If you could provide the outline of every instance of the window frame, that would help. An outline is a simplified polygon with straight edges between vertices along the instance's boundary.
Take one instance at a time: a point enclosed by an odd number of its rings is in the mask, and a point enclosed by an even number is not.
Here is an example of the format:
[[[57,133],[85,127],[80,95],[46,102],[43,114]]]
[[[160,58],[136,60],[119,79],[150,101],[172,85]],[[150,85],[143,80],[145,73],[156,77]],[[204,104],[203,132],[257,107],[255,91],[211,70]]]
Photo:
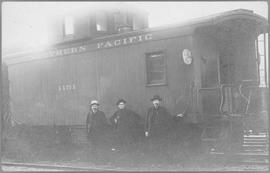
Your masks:
[[[268,40],[269,34],[267,33],[262,33],[258,35],[255,41],[255,45],[256,57],[259,61],[260,62],[258,66],[257,67],[258,74],[259,87],[262,88],[267,88],[269,85],[269,61],[268,56],[269,58],[268,48]]]
[[[154,86],[163,86],[168,85],[167,72],[167,50],[163,49],[159,50],[153,51],[144,53],[145,67],[145,82],[147,87]],[[157,54],[161,54],[163,55],[163,59],[164,65],[163,63],[164,69],[163,73],[164,79],[162,81],[160,80],[156,82],[150,81],[148,78],[148,74],[149,72],[147,68],[148,66],[147,62],[148,62],[147,58],[149,58],[149,55],[159,55]]]
[[[64,16],[63,27],[63,34],[65,38],[70,38],[74,36],[75,32],[75,21],[73,16],[66,16],[65,18]],[[71,31],[72,29],[72,33],[67,33],[67,30],[70,30],[66,28],[68,28],[68,24],[69,25],[72,27]],[[71,23],[67,23],[67,22],[69,19]]]
[[[108,32],[109,28],[108,20],[108,16],[107,13],[103,12],[98,12],[100,13],[96,13],[95,16],[95,28],[96,32],[100,33],[104,33]],[[102,29],[102,25],[99,25],[100,23],[99,24],[100,20],[102,24],[105,24],[104,29]],[[98,29],[98,25],[101,26],[101,30]]]

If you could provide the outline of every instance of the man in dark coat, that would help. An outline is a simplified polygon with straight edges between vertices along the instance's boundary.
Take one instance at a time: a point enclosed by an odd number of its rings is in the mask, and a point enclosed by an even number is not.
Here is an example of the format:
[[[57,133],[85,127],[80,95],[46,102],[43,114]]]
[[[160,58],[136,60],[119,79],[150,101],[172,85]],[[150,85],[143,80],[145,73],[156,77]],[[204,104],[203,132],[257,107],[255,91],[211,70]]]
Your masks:
[[[149,108],[147,113],[145,127],[145,136],[148,138],[150,147],[150,153],[154,154],[155,159],[156,158],[163,158],[167,156],[169,151],[170,137],[170,131],[172,130],[174,123],[173,117],[170,114],[165,107],[161,106],[160,107],[161,98],[159,95],[155,95],[151,100],[153,104],[153,106]]]
[[[151,137],[151,138],[163,136],[167,134],[171,128],[172,122],[173,122],[173,118],[164,106],[160,106],[161,98],[159,95],[155,95],[151,100],[153,104],[153,106],[148,109],[145,126],[145,136],[147,137]]]
[[[105,137],[108,130],[109,125],[106,119],[105,113],[99,110],[99,105],[98,101],[94,100],[92,100],[90,104],[91,107],[89,112],[87,116],[86,124],[87,134],[88,139],[91,145],[91,155],[96,158],[93,158],[98,160],[101,159],[105,149]]]
[[[119,148],[120,150],[125,151],[131,149],[130,147],[132,147],[134,142],[136,141],[136,137],[138,136],[138,130],[139,126],[140,116],[131,110],[126,108],[126,101],[123,99],[121,99],[117,101],[118,110],[114,113],[110,119],[110,121],[113,126],[115,130],[116,136],[116,144]]]

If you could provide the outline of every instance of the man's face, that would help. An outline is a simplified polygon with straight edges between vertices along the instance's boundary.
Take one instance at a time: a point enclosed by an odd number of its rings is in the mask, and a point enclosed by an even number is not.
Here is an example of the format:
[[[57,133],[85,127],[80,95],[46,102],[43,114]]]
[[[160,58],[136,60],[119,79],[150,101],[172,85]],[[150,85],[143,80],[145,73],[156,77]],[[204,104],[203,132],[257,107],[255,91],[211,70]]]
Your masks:
[[[91,106],[92,110],[96,111],[97,109],[98,111],[98,105],[94,104]]]
[[[160,105],[160,101],[156,99],[157,100],[153,100],[152,102],[155,107],[158,107]]]
[[[121,102],[118,104],[118,108],[120,109],[124,109],[125,107],[125,103]]]

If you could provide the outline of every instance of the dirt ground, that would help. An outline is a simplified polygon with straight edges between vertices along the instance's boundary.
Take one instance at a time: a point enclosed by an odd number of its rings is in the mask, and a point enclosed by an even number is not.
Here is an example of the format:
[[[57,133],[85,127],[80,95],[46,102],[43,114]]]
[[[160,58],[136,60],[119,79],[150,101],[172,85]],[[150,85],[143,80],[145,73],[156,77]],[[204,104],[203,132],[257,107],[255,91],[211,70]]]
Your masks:
[[[144,150],[129,152],[123,152],[113,149],[98,159],[94,158],[90,151],[89,145],[66,145],[65,146],[59,145],[56,147],[48,147],[42,151],[36,152],[28,150],[23,150],[15,152],[7,152],[3,155],[2,160],[3,161],[27,163],[35,163],[71,166],[88,168],[95,167],[107,169],[118,170],[143,171],[250,171],[265,171],[269,170],[268,165],[247,165],[227,164],[226,159],[222,158],[212,158],[211,156],[204,153],[191,152],[188,150],[179,150],[170,159],[164,158],[159,158],[161,155],[153,155]],[[10,168],[4,168],[11,171],[14,171],[11,169],[21,169],[19,168]],[[35,170],[39,172],[43,170]]]

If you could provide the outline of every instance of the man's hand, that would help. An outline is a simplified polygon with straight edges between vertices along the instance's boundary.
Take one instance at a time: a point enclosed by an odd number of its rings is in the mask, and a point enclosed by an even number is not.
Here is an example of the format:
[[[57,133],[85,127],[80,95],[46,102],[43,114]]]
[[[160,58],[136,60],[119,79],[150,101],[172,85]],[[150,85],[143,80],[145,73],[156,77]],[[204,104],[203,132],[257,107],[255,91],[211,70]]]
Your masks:
[[[146,130],[145,135],[147,138],[149,135],[149,134]]]
[[[177,117],[182,117],[180,118],[184,117],[184,114],[177,114],[176,118]]]

